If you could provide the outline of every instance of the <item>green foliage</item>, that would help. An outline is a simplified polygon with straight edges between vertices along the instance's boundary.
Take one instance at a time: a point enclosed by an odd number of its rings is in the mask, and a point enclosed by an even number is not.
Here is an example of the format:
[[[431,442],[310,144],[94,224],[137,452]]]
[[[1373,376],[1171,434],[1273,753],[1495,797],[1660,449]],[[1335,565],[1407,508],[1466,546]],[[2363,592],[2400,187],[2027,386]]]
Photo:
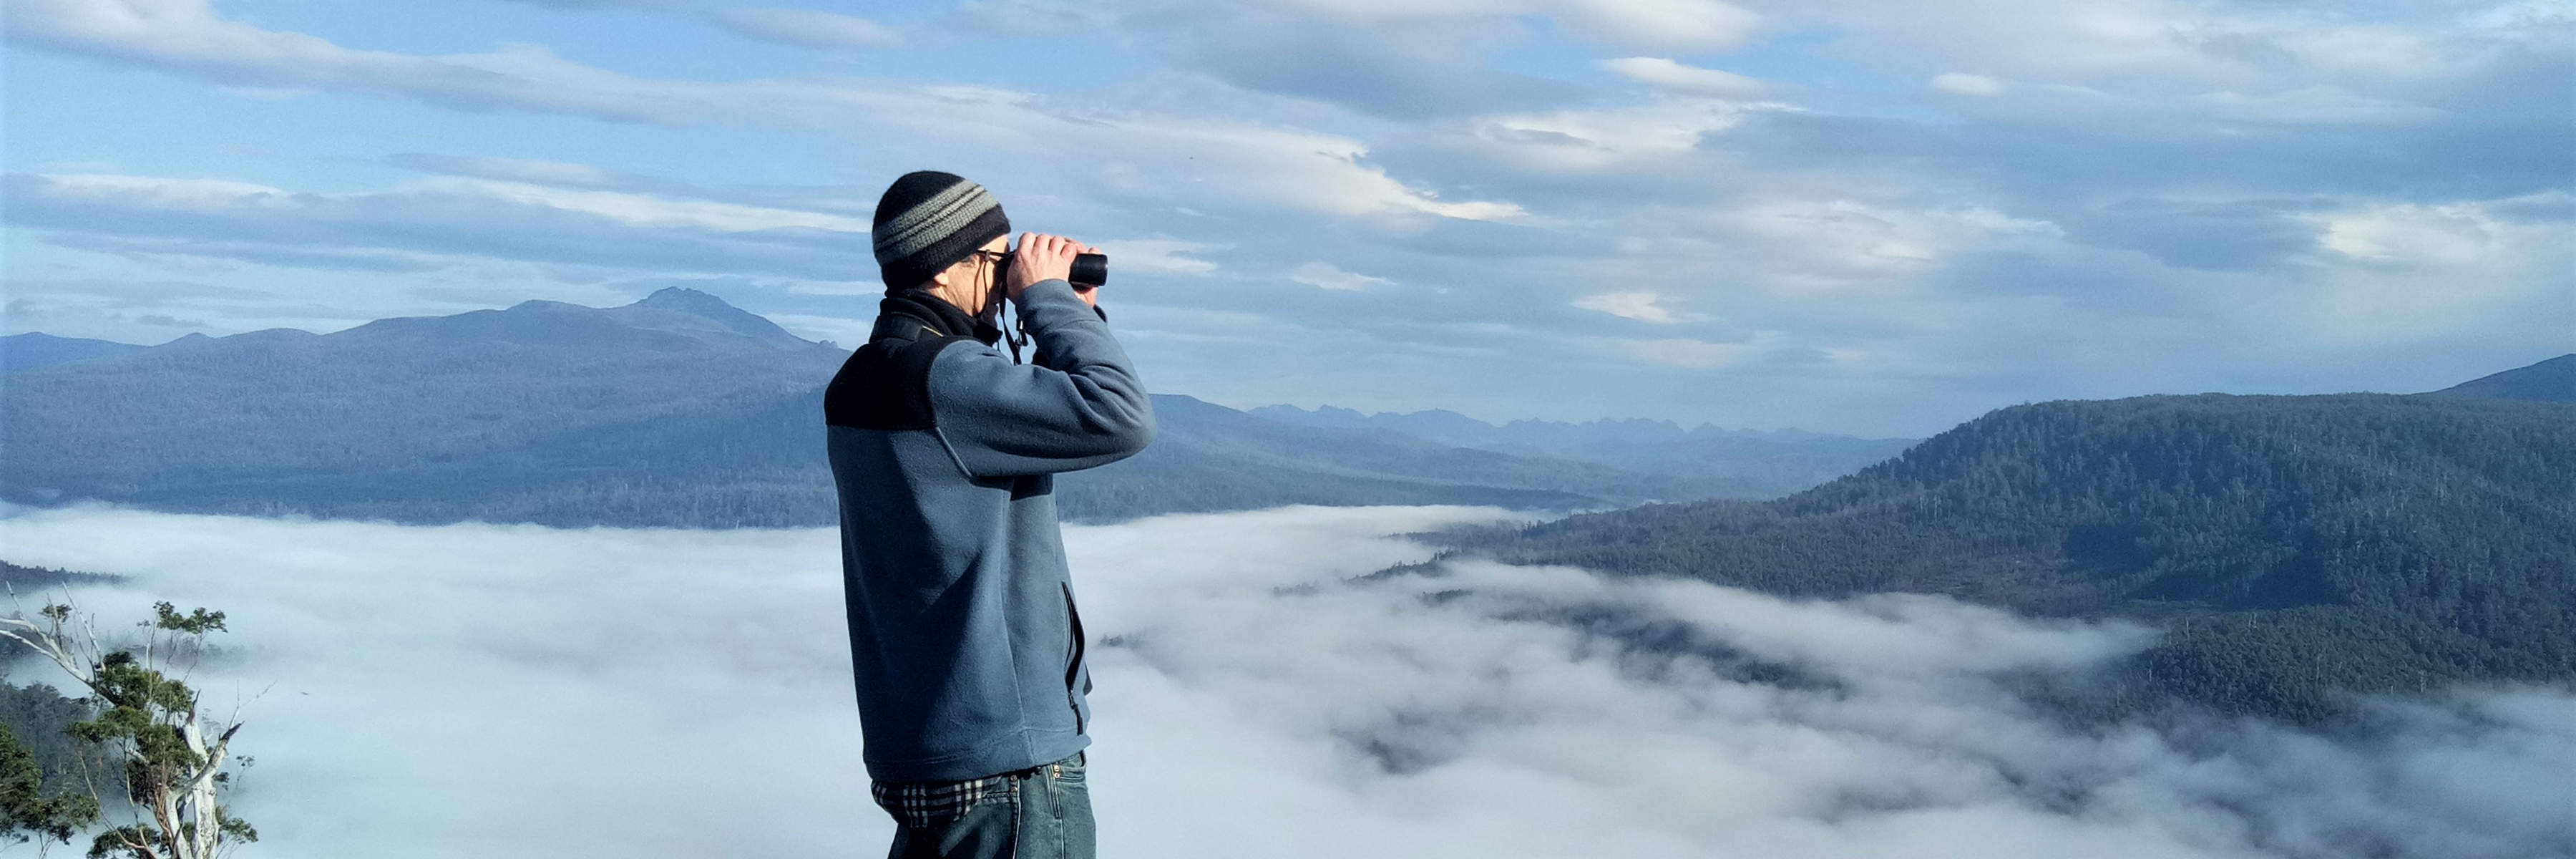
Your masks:
[[[196,702],[194,692],[184,684],[142,664],[133,651],[110,652],[97,669],[93,688],[104,709],[95,719],[71,725],[71,735],[86,742],[103,743],[119,740],[131,742],[141,753],[128,761],[127,781],[136,791],[173,782],[204,764],[203,758],[189,748],[172,716],[193,711]],[[139,792],[134,798],[140,802],[148,797]]]
[[[202,608],[193,609],[189,615],[180,615],[171,603],[165,601],[154,604],[156,616],[153,625],[160,629],[180,632],[192,635],[202,635],[207,632],[224,630],[224,612],[210,612]]]
[[[64,696],[53,687],[37,683],[23,686],[0,683],[0,724],[13,730],[19,743],[27,748],[49,782],[67,782],[80,773],[79,746],[67,732],[70,724],[89,718],[89,709],[84,703]]]
[[[2122,668],[2139,685],[2232,710],[2311,720],[2336,712],[2341,691],[2410,691],[2466,679],[2560,682],[2576,679],[2576,405],[2450,397],[2359,395],[2265,397],[2205,395],[2046,403],[2003,409],[1928,440],[1896,459],[1780,501],[1655,505],[1455,538],[1511,560],[1582,565],[1606,571],[1687,576],[1780,594],[1832,597],[1875,591],[1926,591],[2048,615],[2137,617],[2166,625],[2168,636]]]
[[[0,723],[0,839],[22,844],[33,838],[68,844],[73,835],[96,820],[100,810],[94,797],[72,791],[45,791],[46,773],[30,746],[20,741],[14,729]]]

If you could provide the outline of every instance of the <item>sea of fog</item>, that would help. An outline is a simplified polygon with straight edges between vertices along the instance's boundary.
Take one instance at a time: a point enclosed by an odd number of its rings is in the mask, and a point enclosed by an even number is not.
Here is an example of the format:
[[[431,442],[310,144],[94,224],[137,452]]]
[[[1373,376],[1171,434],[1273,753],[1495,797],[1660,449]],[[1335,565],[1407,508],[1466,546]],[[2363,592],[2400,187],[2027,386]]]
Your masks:
[[[2011,677],[2074,681],[2153,640],[2145,627],[2032,619],[1936,598],[1889,594],[1838,602],[1792,601],[1693,582],[1604,578],[1576,569],[1449,563],[1432,575],[1362,576],[1433,554],[1396,534],[1514,515],[1480,508],[1306,508],[1162,518],[1066,530],[1096,675],[1092,777],[1103,855],[1114,857],[2137,857],[2540,857],[2576,855],[2576,698],[2538,690],[2464,689],[2436,701],[2377,701],[2353,726],[2317,733],[2215,717],[2182,727],[2068,728],[2014,695]],[[70,594],[109,628],[144,617],[155,599],[227,611],[226,653],[194,676],[212,710],[244,720],[238,809],[264,836],[243,857],[857,856],[882,854],[892,824],[866,797],[832,530],[572,530],[472,524],[440,527],[178,515],[88,506],[0,518],[0,559],[132,576],[130,583]],[[1743,680],[1746,661],[1787,669],[1792,682]],[[1662,644],[1641,650],[1601,631],[1652,629]],[[12,680],[59,682],[45,665],[20,663]]]

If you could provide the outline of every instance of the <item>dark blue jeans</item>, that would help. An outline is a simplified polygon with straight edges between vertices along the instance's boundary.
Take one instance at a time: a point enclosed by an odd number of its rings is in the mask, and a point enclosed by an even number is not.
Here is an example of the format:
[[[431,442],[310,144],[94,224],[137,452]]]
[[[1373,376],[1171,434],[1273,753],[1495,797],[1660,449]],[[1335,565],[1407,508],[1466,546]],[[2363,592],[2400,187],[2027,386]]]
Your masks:
[[[1079,752],[1073,757],[1010,775],[1008,789],[985,797],[955,817],[921,828],[899,825],[888,857],[894,859],[1094,859],[1096,832],[1086,784],[1086,756]]]

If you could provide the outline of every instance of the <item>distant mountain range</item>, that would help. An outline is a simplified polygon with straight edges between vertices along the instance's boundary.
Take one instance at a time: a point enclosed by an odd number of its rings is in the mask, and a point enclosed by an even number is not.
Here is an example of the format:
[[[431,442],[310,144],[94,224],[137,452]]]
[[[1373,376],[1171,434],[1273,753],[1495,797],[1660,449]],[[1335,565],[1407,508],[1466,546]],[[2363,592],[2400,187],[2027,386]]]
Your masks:
[[[2431,691],[2465,679],[2576,684],[2576,405],[2539,387],[2576,360],[2570,355],[2428,395],[2192,396],[2038,403],[1999,410],[1931,438],[1890,460],[1784,499],[1646,505],[1517,528],[1475,529],[1446,535],[1455,548],[1515,562],[1569,564],[1618,573],[1684,576],[1780,594],[1826,597],[1889,591],[1932,592],[2042,615],[2145,618],[2169,630],[2160,643],[2125,666],[2125,683],[2072,696],[2075,710],[2125,714],[2171,694],[2234,711],[2316,720],[2342,711],[2342,692]]]
[[[849,353],[799,338],[706,292],[673,288],[621,307],[596,308],[546,301],[447,316],[385,319],[326,335],[281,328],[218,338],[194,335],[151,347],[25,334],[8,337],[0,416],[0,499],[40,504],[90,498],[181,511],[375,518],[424,523],[462,520],[700,527],[824,525],[836,510],[822,451],[821,388]],[[1168,512],[1246,509],[1291,504],[1484,504],[1558,511],[1706,497],[1767,497],[1819,482],[1901,449],[1901,443],[1816,435],[1777,441],[1735,471],[1692,460],[1668,439],[1669,461],[1595,438],[1580,456],[1453,444],[1381,428],[1270,420],[1179,395],[1156,396],[1161,433],[1146,454],[1058,481],[1059,500],[1068,518],[1101,520]],[[1798,444],[1817,452],[1793,465]]]
[[[1252,408],[1251,415],[1305,426],[1383,430],[1448,445],[1525,456],[1571,459],[1632,471],[1662,474],[1700,488],[1706,497],[1753,498],[1774,497],[1805,489],[1900,453],[1920,439],[1868,439],[1791,430],[1768,431],[1730,430],[1704,425],[1688,429],[1670,421],[1641,419],[1605,420],[1577,423],[1524,420],[1495,425],[1445,410],[1369,414],[1328,406],[1310,410],[1284,405]]]

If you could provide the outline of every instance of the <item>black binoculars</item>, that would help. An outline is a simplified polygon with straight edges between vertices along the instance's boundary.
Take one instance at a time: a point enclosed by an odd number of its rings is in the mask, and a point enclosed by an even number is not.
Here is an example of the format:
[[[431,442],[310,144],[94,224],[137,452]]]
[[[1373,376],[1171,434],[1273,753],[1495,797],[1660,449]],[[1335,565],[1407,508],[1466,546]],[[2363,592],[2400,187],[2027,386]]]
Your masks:
[[[1068,280],[1077,285],[1098,287],[1105,284],[1107,277],[1107,258],[1105,254],[1093,253],[1077,253],[1073,259]],[[1017,252],[1005,252],[998,261],[996,271],[1008,271]]]

